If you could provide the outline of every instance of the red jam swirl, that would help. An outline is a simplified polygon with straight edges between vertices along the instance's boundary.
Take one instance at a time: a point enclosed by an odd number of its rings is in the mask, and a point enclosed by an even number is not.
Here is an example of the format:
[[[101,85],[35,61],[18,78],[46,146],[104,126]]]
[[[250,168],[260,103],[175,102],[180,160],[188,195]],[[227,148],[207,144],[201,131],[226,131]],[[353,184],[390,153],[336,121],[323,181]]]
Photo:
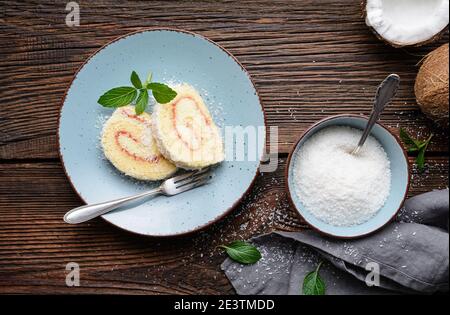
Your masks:
[[[187,148],[188,147],[192,152],[201,148],[194,149],[191,142],[187,141],[183,138],[181,133],[178,127],[177,120],[177,108],[181,100],[189,99],[191,101],[195,104],[196,108],[201,115],[204,120],[207,127],[211,128],[212,121],[209,116],[204,113],[202,109],[196,101],[192,97],[186,96],[187,97],[182,97],[172,104],[173,127],[177,134],[177,136],[184,144]],[[203,134],[199,135],[197,131],[192,124],[192,122],[185,122],[185,127],[191,129],[193,134],[195,138],[199,139],[203,139]]]
[[[127,155],[131,157],[135,160],[144,162],[155,163],[159,162],[160,158],[160,155],[154,155],[149,158],[145,158],[138,155],[129,151],[121,145],[119,138],[122,137],[126,137],[130,139],[136,143],[140,144],[140,143],[130,132],[121,130],[121,131],[116,132],[115,136],[115,140],[116,144],[121,150],[123,152]]]

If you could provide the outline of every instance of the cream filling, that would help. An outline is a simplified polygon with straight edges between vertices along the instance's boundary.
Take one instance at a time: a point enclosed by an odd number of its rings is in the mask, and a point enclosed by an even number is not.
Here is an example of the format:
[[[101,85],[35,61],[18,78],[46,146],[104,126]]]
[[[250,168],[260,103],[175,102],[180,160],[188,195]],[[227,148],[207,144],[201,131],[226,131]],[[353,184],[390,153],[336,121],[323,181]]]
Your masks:
[[[223,160],[223,145],[221,136],[219,130],[212,120],[206,108],[201,104],[195,102],[202,102],[193,92],[190,96],[189,90],[180,92],[185,94],[180,96],[174,103],[161,105],[162,104],[156,104],[153,115],[153,133],[160,152],[177,166],[188,169],[194,169],[217,163]]]

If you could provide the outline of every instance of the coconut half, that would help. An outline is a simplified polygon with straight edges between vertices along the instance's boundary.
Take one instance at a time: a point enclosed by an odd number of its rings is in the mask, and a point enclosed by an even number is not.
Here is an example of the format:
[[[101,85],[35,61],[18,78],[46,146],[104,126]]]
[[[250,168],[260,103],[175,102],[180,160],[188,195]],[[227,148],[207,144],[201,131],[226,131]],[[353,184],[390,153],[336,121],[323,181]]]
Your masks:
[[[440,33],[445,30],[449,22],[449,0],[365,0],[365,10],[366,24],[382,39],[395,47],[414,46],[420,46],[433,41],[439,37]]]
[[[415,93],[417,102],[424,113],[444,128],[449,128],[449,44],[447,43],[438,48],[426,56],[416,78],[415,87]]]

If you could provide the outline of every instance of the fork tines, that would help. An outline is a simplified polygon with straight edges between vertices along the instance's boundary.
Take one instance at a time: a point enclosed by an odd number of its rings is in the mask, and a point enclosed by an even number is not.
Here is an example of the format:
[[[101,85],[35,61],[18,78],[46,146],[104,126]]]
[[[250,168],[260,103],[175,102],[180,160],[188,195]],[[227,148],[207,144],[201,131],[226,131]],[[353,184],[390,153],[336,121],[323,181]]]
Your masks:
[[[203,169],[197,170],[192,172],[180,175],[173,178],[173,181],[177,188],[181,187],[188,184],[202,184],[212,177],[210,173],[210,168],[205,168]]]

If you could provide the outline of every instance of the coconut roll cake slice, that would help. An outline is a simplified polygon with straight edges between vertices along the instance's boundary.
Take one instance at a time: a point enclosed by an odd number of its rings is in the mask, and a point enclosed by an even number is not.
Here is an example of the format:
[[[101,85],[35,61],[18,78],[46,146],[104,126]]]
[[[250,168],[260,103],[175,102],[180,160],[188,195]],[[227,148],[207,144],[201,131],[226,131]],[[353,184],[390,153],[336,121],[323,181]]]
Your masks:
[[[208,109],[198,92],[192,87],[186,84],[174,87],[178,95],[170,102],[166,104],[156,104],[154,110],[152,124],[153,134],[159,149],[163,155],[177,166],[186,169],[198,169],[221,162],[224,158],[223,142],[218,128],[213,121]]]
[[[130,106],[126,106],[117,109],[104,125],[102,135],[101,142],[105,156],[118,170],[129,176],[142,180],[160,180],[168,177],[176,171],[176,166],[162,156],[154,140],[151,129],[151,115],[145,112],[138,116],[135,113],[134,107]]]

